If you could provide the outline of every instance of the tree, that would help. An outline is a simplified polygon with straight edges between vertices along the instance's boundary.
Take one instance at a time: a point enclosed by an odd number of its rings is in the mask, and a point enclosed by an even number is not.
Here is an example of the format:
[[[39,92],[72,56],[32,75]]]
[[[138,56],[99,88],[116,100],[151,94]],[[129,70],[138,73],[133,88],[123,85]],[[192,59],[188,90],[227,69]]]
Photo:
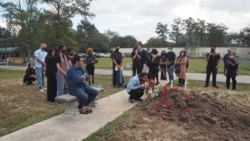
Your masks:
[[[156,32],[157,33],[159,38],[165,40],[167,39],[167,35],[169,30],[168,30],[167,26],[169,26],[167,24],[163,24],[159,22],[157,25],[155,33]]]
[[[182,25],[182,20],[179,18],[175,19],[174,20],[174,24],[171,25],[172,29],[169,36],[170,36],[170,39],[175,42],[175,46],[183,46],[183,40],[182,40],[183,38],[183,34],[181,33],[183,28]]]
[[[145,46],[152,47],[163,47],[167,46],[168,43],[164,40],[160,38],[149,38],[151,39],[147,40],[147,44],[146,42]]]
[[[240,32],[240,39],[243,45],[246,46],[250,47],[250,26],[243,28]]]
[[[218,25],[211,23],[209,23],[207,27],[207,34],[208,38],[207,36],[208,45],[212,45],[213,44],[219,46],[224,46],[226,45],[225,38],[227,34],[227,31],[228,27],[227,27],[223,24]]]
[[[0,38],[10,38],[11,36],[9,30],[8,32],[6,28],[0,27]]]
[[[14,23],[15,17],[18,11],[17,5],[11,2],[7,2],[7,3],[0,2],[1,10],[2,8],[1,12],[4,12],[0,15],[5,18],[7,25],[7,31],[13,36],[15,36],[17,33],[17,28],[15,24]]]

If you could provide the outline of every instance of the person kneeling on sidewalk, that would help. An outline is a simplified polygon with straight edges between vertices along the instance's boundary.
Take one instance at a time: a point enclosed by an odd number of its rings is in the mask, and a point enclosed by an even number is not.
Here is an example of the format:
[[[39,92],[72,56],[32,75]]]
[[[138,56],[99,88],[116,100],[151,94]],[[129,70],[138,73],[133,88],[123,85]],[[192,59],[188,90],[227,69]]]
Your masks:
[[[88,108],[89,104],[95,99],[98,94],[98,91],[95,89],[84,83],[87,82],[89,80],[89,76],[86,72],[82,67],[83,63],[83,59],[82,56],[75,55],[72,61],[72,63],[73,65],[69,68],[67,74],[66,79],[67,77],[68,90],[70,94],[75,96],[78,98],[79,104],[78,109],[79,107],[79,112],[82,114],[87,114],[92,112],[92,109]]]
[[[129,97],[129,102],[132,103],[136,100],[141,100],[140,98],[143,96],[144,92],[145,85],[144,82],[148,80],[148,74],[145,72],[143,72],[139,74],[134,76],[131,78],[130,79],[127,85],[127,91],[130,96]]]

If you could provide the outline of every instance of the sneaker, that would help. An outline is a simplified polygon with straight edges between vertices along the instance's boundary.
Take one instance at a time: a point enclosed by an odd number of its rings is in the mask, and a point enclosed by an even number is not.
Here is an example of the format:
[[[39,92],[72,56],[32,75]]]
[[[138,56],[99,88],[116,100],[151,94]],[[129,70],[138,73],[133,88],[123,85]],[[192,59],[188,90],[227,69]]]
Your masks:
[[[44,92],[44,90],[42,89],[40,89],[39,92]]]

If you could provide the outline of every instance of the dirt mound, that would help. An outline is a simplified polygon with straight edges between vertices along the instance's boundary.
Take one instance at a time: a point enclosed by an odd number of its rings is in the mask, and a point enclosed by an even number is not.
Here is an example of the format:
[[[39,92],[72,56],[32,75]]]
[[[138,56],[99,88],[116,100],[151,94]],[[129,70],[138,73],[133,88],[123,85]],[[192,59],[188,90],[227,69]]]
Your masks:
[[[195,92],[187,94],[184,92],[177,89],[173,89],[171,90],[166,90],[165,94],[163,93],[155,98],[149,98],[143,103],[138,104],[132,114],[133,118],[127,122],[123,122],[116,131],[104,139],[111,140],[155,140],[160,141],[171,140],[203,141],[227,141],[236,140],[245,141],[250,140],[250,113],[249,111],[250,107],[228,100],[221,99],[211,94],[205,93],[199,93]]]

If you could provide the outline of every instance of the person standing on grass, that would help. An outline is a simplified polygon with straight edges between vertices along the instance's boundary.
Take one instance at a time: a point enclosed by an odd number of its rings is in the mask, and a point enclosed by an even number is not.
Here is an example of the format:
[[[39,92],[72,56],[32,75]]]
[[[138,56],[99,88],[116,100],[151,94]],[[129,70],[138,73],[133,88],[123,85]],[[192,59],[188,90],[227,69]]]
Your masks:
[[[211,52],[207,54],[206,60],[207,60],[206,74],[206,78],[205,85],[204,87],[208,87],[209,85],[209,81],[211,73],[212,73],[212,83],[213,87],[218,88],[219,88],[216,84],[216,79],[217,73],[219,66],[220,58],[220,54],[216,53],[215,50],[216,50],[216,46],[215,45],[211,45]]]
[[[47,44],[44,42],[43,42],[40,44],[40,48],[38,49],[34,52],[35,60],[35,66],[37,78],[38,86],[38,88],[40,92],[44,92],[44,73],[46,65],[45,62],[45,57],[47,56],[46,47],[47,49]]]
[[[141,69],[137,72],[139,73],[144,72],[148,72],[148,66],[146,64],[147,61],[149,56],[147,52],[144,48],[144,46],[140,41],[138,44],[139,54],[141,58],[140,63]]]
[[[176,64],[180,66],[180,72],[178,73],[176,73],[176,75],[179,79],[179,83],[178,86],[184,86],[184,85],[186,78],[186,73],[187,67],[186,69],[188,59],[186,55],[186,51],[182,50],[176,60]]]
[[[236,90],[236,77],[239,73],[238,66],[238,62],[237,60],[234,52],[230,52],[229,57],[227,61],[227,65],[226,78],[226,85],[228,90],[230,87],[230,79],[232,79],[232,90]]]
[[[79,104],[78,109],[79,107],[79,112],[82,114],[87,114],[92,112],[92,109],[88,108],[89,104],[95,99],[98,94],[98,91],[90,86],[85,84],[85,82],[89,80],[89,76],[86,72],[82,66],[83,66],[83,57],[81,56],[76,55],[73,57],[72,64],[73,64],[69,69],[66,76],[67,80],[69,94],[76,96],[78,98]]]
[[[69,66],[69,67],[72,66],[72,60],[74,53],[74,52],[73,48],[69,47],[66,49],[66,54]]]
[[[57,94],[57,83],[56,76],[57,70],[56,65],[56,61],[55,57],[56,53],[56,49],[50,49],[48,52],[48,54],[45,59],[46,67],[46,74],[45,72],[47,79],[47,101],[51,102],[55,102],[55,98]]]
[[[67,83],[66,81],[67,71],[69,67],[68,60],[66,56],[66,47],[64,45],[60,45],[58,48],[58,54],[56,55],[56,59],[57,75],[56,74],[57,82],[57,96],[59,96],[63,94],[66,94],[68,92],[67,89]]]
[[[160,57],[157,55],[158,53],[157,49],[152,49],[151,53],[150,54],[148,62],[147,60],[147,65],[149,68],[148,77],[153,80],[156,81],[157,84],[159,84],[158,71],[159,73],[160,67]]]
[[[131,103],[134,103],[135,100],[141,100],[139,99],[143,96],[145,87],[146,87],[144,83],[144,82],[148,80],[148,74],[145,72],[143,72],[139,74],[134,76],[131,78],[130,79],[127,85],[127,92],[129,95],[129,99],[127,100]]]
[[[95,55],[93,55],[93,48],[88,48],[87,50],[87,54],[88,54],[85,59],[86,66],[86,70],[89,75],[90,75],[90,79],[92,80],[92,84],[94,84],[94,72],[95,68],[94,64],[98,63],[97,62]],[[89,79],[89,85],[91,85],[91,81]]]
[[[140,73],[141,69],[141,62],[140,64],[141,60],[141,56],[139,55],[139,51],[138,47],[134,47],[132,53],[131,52],[132,62],[133,62],[132,65],[132,72],[134,77],[135,75]]]
[[[113,68],[113,72],[115,76],[115,79],[114,77],[112,78],[116,80],[112,80],[116,83],[114,83],[114,87],[120,87],[124,84],[123,73],[122,75],[123,63],[123,56],[121,52],[119,52],[120,47],[121,46],[117,45],[116,44],[115,49],[113,52],[111,56],[113,65],[112,64]]]
[[[231,50],[228,50],[227,54],[225,54],[223,58],[224,64],[224,74],[226,77],[227,65],[228,67],[227,62],[227,61],[229,58]]]
[[[166,51],[164,50],[162,50],[160,56],[160,64],[161,74],[160,79],[163,80],[167,80],[167,78],[166,71],[167,73],[166,66],[166,61],[167,63],[166,55]]]
[[[174,52],[172,51],[173,49],[173,47],[169,47],[168,50],[167,55],[166,53],[167,62],[166,66],[167,64],[167,70],[169,77],[169,81],[168,85],[172,84],[171,83],[171,80],[173,83],[174,78],[174,74],[173,76],[175,66],[174,63],[175,65],[175,60],[176,56]]]

